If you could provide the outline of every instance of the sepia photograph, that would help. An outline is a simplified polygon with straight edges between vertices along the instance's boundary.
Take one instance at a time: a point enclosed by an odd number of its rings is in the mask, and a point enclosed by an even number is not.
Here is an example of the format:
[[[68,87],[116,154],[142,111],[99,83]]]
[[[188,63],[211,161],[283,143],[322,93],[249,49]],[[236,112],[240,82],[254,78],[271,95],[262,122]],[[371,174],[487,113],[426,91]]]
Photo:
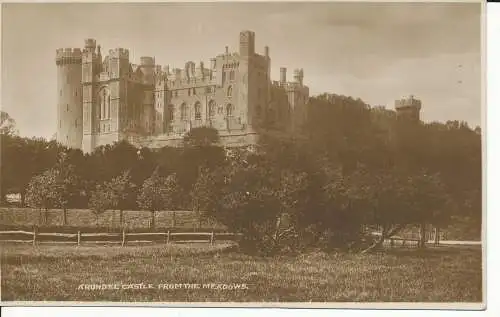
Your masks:
[[[484,184],[484,5],[481,1],[411,2],[335,2],[205,2],[1,3],[0,233],[0,298],[2,305],[191,305],[197,307],[340,307],[485,309],[486,299]]]

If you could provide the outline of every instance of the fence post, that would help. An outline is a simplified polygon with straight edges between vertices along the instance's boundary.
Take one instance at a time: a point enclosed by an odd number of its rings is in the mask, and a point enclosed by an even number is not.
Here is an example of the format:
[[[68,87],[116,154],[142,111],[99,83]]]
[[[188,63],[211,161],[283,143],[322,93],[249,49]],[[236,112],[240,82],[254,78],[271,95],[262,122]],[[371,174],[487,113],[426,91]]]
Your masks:
[[[212,230],[210,240],[210,244],[213,245],[214,244],[215,236],[213,231]]]
[[[167,245],[170,241],[170,230],[167,231],[166,240]]]
[[[434,229],[434,245],[437,246],[439,245],[439,234],[440,236],[439,228],[437,225]]]
[[[121,246],[123,247],[125,244],[125,227],[123,227],[122,234],[122,241]]]
[[[36,226],[33,226],[33,246],[36,246],[36,233],[37,229],[36,231]]]
[[[79,230],[77,233],[77,245],[80,246],[81,240],[81,233]]]

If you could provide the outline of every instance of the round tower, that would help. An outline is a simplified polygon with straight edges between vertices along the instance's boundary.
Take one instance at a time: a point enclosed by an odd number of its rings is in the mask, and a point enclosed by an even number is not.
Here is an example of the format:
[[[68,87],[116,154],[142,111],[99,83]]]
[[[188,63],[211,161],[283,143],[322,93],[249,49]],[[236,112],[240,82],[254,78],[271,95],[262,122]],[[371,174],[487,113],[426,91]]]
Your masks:
[[[82,87],[81,83],[82,75],[82,51],[78,48],[67,48],[56,50],[57,80],[57,92],[58,96],[57,111],[57,133],[56,140],[63,145],[72,148],[81,149],[82,145],[83,131],[83,124]]]
[[[412,94],[408,97],[404,97],[401,99],[395,101],[395,108],[398,118],[403,118],[412,120],[416,121],[420,121],[421,100],[416,99]]]

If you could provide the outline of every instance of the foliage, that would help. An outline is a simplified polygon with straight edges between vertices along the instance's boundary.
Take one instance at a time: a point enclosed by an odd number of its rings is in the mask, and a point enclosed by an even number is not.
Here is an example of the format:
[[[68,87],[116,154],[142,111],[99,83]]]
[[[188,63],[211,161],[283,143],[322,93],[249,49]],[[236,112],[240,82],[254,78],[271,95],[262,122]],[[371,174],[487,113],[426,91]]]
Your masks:
[[[50,169],[43,173],[35,176],[29,183],[26,196],[26,201],[28,205],[33,208],[45,209],[45,210],[53,208],[57,205],[57,185],[56,183],[57,173],[54,169]]]
[[[220,141],[218,133],[216,129],[209,127],[198,127],[192,129],[187,132],[183,139],[185,147],[206,147],[215,145]]]
[[[160,176],[157,168],[150,177],[144,181],[138,196],[138,204],[143,210],[154,211],[158,211],[170,208],[175,208],[176,199],[178,192],[176,175],[174,174],[164,177]]]
[[[178,148],[166,147],[159,149],[138,148],[125,141],[99,147],[89,154],[65,148],[54,142],[19,137],[11,133],[1,133],[1,198],[8,193],[20,193],[35,208],[64,208],[83,207],[89,204],[97,211],[113,208],[121,210],[138,207],[151,212],[153,223],[155,211],[178,208],[190,209],[226,224],[230,230],[245,233],[244,248],[269,252],[296,249],[307,246],[350,249],[365,249],[378,243],[364,234],[366,227],[381,226],[383,237],[396,234],[406,226],[425,223],[446,226],[458,218],[468,219],[472,227],[480,226],[482,211],[482,165],[480,128],[472,129],[465,123],[456,121],[423,123],[398,119],[395,112],[381,107],[371,107],[359,99],[331,94],[309,98],[307,123],[299,133],[262,132],[258,146],[251,149],[225,149],[219,146],[219,136],[216,130],[207,127],[191,129],[184,138],[183,146]]]
[[[6,112],[4,111],[0,111],[0,134],[5,135],[17,135],[18,133],[17,129],[16,128],[16,123],[14,119]]]
[[[129,171],[125,171],[120,175],[114,178],[106,184],[109,189],[111,193],[111,204],[114,208],[122,211],[128,208],[132,208],[133,206],[136,186],[131,180],[131,176]]]
[[[98,216],[108,210],[113,206],[113,193],[110,187],[106,185],[97,185],[95,189],[91,192],[89,200],[89,208],[94,214],[96,218],[96,223],[98,223]]]

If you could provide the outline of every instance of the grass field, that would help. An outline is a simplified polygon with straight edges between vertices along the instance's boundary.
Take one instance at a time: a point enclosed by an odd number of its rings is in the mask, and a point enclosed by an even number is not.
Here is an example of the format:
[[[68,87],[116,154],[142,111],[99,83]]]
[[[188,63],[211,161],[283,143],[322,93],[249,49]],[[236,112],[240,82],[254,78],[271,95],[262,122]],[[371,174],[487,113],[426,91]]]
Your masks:
[[[211,246],[204,244],[170,245],[127,247],[86,247],[42,245],[36,248],[26,245],[2,245],[1,270],[2,301],[101,301],[156,302],[188,301],[193,302],[216,301],[229,302],[288,302],[379,302],[482,302],[481,248],[430,248],[424,251],[412,250],[395,250],[379,254],[311,253],[302,255],[270,258],[249,256],[227,249],[228,244],[218,244]],[[157,285],[175,283],[240,285],[238,289],[227,290],[215,287],[164,289]],[[101,290],[79,289],[80,284],[114,284],[120,289]],[[148,289],[128,288],[139,283],[152,284]]]

